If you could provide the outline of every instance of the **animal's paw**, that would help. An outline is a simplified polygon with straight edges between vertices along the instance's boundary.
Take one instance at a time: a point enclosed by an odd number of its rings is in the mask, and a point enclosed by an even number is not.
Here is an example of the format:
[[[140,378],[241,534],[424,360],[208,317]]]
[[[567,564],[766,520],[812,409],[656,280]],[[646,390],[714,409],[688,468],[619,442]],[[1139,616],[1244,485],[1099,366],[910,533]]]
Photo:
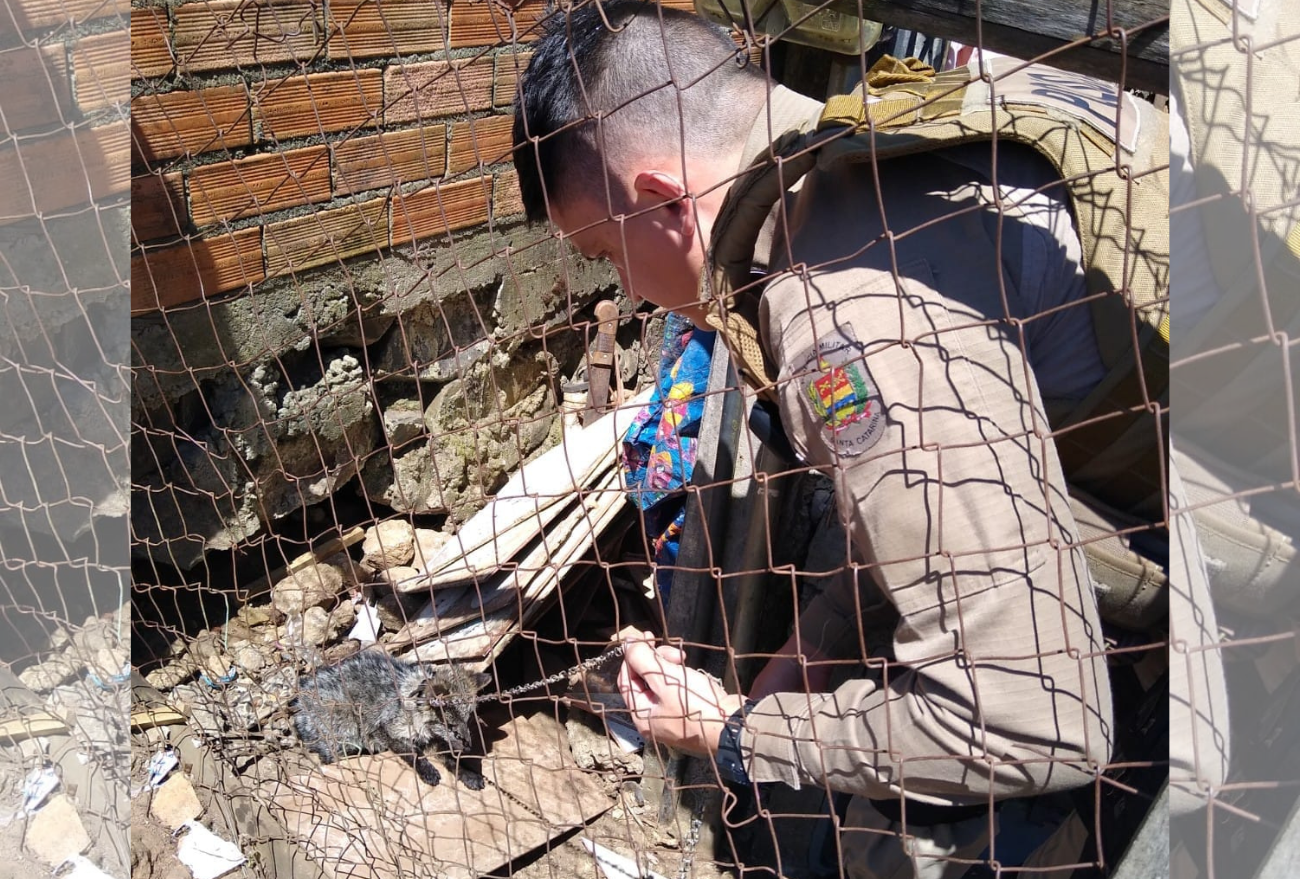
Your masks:
[[[441,775],[437,768],[428,760],[421,758],[416,763],[415,768],[420,779],[431,786],[435,786],[439,784],[441,780]]]
[[[459,773],[459,780],[469,789],[475,791],[479,791],[483,789],[485,785],[484,777],[480,774],[471,770],[463,769]]]

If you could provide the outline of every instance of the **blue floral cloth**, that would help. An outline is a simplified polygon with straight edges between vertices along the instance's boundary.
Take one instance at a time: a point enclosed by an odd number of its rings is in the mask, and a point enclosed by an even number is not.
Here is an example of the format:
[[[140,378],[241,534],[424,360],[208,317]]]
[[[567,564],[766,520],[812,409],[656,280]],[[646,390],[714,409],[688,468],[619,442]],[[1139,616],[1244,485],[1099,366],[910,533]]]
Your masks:
[[[702,416],[715,334],[697,329],[689,319],[670,313],[667,319],[656,387],[644,409],[640,412],[623,440],[622,464],[625,485],[631,499],[642,510],[645,533],[652,542],[657,584],[661,595],[666,601],[680,544],[680,538],[685,517],[684,487],[690,481],[696,458],[699,425]]]

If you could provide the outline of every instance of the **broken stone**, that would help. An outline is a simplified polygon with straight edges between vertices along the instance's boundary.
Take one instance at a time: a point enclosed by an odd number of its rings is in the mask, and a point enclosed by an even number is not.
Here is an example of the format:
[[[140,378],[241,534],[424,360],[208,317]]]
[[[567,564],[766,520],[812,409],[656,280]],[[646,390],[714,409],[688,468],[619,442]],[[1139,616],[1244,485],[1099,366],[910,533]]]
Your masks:
[[[343,587],[343,577],[338,569],[326,564],[313,564],[287,577],[273,588],[273,603],[276,609],[287,615],[303,613],[309,608],[323,605],[333,600]]]
[[[195,674],[197,670],[197,665],[191,657],[186,656],[153,670],[146,675],[146,681],[156,689],[163,691],[169,690],[183,683]]]
[[[368,530],[362,546],[363,554],[362,565],[370,570],[383,571],[396,566],[408,565],[414,556],[415,536],[414,529],[409,522],[398,520],[392,520],[379,523]]]
[[[153,793],[150,805],[150,814],[171,830],[175,830],[186,822],[197,818],[202,814],[203,808],[189,779],[179,772],[175,772]]]
[[[54,656],[39,664],[29,667],[19,674],[19,680],[31,690],[44,692],[57,687],[75,676],[82,667],[81,663],[67,656]]]
[[[403,399],[396,402],[382,413],[383,427],[390,446],[399,448],[417,440],[425,432],[424,417],[424,408],[418,400],[409,400]]]
[[[449,533],[423,528],[415,528],[415,550],[412,564],[418,568],[425,569],[451,537]]]
[[[91,844],[90,838],[71,801],[64,795],[58,794],[32,816],[28,824],[24,845],[35,856],[51,866],[56,866],[72,856],[83,853]]]
[[[414,617],[421,607],[427,600],[427,596],[416,593],[388,593],[377,598],[375,603],[376,613],[383,628],[388,631],[395,632],[404,627],[408,621]]]
[[[410,591],[411,584],[424,573],[413,567],[402,565],[391,568],[380,573],[380,580],[397,591]]]
[[[213,653],[202,662],[202,669],[210,680],[215,683],[223,681],[231,670],[232,661],[229,655],[222,653]]]
[[[267,658],[259,649],[250,645],[244,645],[234,651],[233,659],[236,666],[242,671],[249,674],[255,674],[267,666]]]
[[[329,613],[328,628],[328,640],[333,641],[355,625],[357,618],[357,610],[351,601],[345,601]]]
[[[254,627],[270,624],[278,624],[282,622],[285,614],[271,605],[261,605],[259,606],[245,606],[238,611],[237,617],[249,626]]]
[[[302,638],[304,644],[312,646],[321,646],[329,640],[329,614],[321,607],[317,606],[309,608],[303,613]]]
[[[363,568],[346,552],[340,552],[324,560],[324,563],[336,568],[342,573],[344,585],[349,589],[357,588],[368,580],[370,576],[370,572]]]
[[[111,680],[122,674],[127,661],[127,651],[124,645],[113,648],[102,648],[96,651],[89,664],[89,669],[95,673],[105,685],[109,685]]]

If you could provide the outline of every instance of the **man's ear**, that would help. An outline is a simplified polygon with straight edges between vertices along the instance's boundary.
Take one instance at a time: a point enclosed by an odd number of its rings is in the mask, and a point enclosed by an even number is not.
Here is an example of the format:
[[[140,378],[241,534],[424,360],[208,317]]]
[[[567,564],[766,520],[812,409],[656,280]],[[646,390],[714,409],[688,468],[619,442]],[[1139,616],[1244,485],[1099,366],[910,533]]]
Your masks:
[[[637,194],[645,197],[648,202],[663,202],[665,210],[669,211],[679,224],[679,230],[686,238],[695,234],[695,220],[693,200],[689,197],[686,187],[678,177],[662,171],[642,171],[637,174],[633,181],[634,189]]]

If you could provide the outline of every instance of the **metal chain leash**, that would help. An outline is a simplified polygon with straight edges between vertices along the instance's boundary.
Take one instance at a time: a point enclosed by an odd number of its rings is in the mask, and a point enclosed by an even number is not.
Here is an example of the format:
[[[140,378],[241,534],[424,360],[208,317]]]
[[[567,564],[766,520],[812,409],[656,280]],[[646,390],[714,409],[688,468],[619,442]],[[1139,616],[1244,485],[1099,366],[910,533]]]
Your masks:
[[[585,660],[569,668],[537,681],[524,684],[504,690],[480,695],[468,700],[434,699],[428,701],[434,707],[444,707],[455,704],[462,705],[470,704],[475,705],[508,699],[568,679],[573,675],[593,669],[623,654],[625,645],[618,644],[598,656]]]

